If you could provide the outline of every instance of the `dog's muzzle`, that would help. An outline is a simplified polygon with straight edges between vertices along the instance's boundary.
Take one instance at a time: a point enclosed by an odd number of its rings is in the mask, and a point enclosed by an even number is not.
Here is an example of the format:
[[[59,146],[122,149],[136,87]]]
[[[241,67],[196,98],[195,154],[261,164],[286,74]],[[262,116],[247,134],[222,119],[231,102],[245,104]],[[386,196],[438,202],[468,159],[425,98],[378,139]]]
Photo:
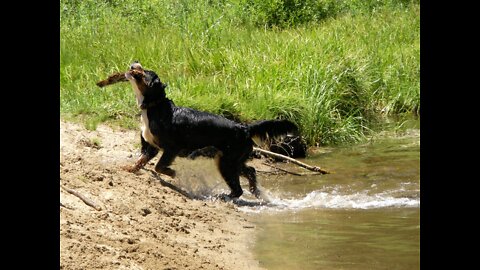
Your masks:
[[[139,62],[137,61],[135,61],[135,62],[131,64],[130,69],[131,70],[138,69],[142,70],[143,68]]]

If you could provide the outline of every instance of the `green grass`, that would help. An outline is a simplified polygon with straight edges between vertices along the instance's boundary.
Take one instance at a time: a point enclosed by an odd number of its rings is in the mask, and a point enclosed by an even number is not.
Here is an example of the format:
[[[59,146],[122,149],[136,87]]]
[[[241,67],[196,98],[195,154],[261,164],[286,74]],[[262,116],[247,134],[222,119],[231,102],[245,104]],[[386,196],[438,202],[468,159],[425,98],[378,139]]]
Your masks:
[[[418,1],[308,1],[282,0],[266,1],[246,0],[120,1],[69,1],[61,0],[60,106],[62,117],[83,122],[93,130],[98,123],[105,122],[130,128],[138,128],[138,112],[130,84],[117,84],[101,90],[94,84],[114,72],[126,70],[132,60],[139,60],[145,68],[156,71],[162,80],[168,84],[167,94],[176,104],[217,113],[246,122],[262,119],[286,118],[298,123],[308,144],[335,144],[359,141],[383,118],[393,116],[417,116],[420,110],[420,9]]]

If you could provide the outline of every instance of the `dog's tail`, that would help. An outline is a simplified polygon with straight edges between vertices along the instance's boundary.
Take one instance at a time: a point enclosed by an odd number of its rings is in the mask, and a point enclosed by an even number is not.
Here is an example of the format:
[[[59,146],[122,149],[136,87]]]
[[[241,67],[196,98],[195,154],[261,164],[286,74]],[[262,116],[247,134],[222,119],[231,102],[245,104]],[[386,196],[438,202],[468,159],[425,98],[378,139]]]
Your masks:
[[[273,138],[282,135],[286,135],[289,133],[298,133],[298,127],[293,123],[287,120],[265,120],[259,121],[248,125],[249,132],[251,137],[258,136],[261,140],[265,140],[267,137]]]

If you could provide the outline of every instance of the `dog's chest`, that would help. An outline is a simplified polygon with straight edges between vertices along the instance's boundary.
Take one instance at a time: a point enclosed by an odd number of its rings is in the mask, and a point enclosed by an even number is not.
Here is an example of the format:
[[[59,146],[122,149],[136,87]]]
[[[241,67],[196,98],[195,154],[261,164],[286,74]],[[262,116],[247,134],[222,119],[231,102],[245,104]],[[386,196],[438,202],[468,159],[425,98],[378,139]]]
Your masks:
[[[154,146],[158,148],[160,147],[155,143],[155,138],[150,129],[149,125],[149,121],[148,117],[147,112],[146,110],[142,110],[141,118],[142,124],[141,131],[142,129],[142,136],[147,142],[153,146]]]

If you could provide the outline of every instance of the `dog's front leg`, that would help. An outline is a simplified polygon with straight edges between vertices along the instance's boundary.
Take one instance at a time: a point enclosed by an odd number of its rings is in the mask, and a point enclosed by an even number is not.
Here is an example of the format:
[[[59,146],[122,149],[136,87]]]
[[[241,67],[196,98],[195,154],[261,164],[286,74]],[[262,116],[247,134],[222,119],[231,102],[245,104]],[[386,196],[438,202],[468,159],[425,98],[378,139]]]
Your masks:
[[[145,155],[143,153],[135,163],[133,166],[129,165],[124,166],[123,168],[127,171],[133,173],[134,173],[138,171],[145,166],[148,162],[148,157]]]
[[[144,167],[152,158],[156,156],[159,150],[155,147],[146,142],[141,133],[140,138],[141,136],[141,144],[142,146],[141,151],[141,155],[134,165],[132,166],[125,166],[124,169],[129,172],[133,173],[138,171]]]
[[[169,149],[165,149],[161,157],[155,167],[155,171],[158,173],[164,174],[169,176],[173,178],[176,174],[174,170],[168,167],[172,164],[177,155],[178,155],[179,151],[177,151]]]

